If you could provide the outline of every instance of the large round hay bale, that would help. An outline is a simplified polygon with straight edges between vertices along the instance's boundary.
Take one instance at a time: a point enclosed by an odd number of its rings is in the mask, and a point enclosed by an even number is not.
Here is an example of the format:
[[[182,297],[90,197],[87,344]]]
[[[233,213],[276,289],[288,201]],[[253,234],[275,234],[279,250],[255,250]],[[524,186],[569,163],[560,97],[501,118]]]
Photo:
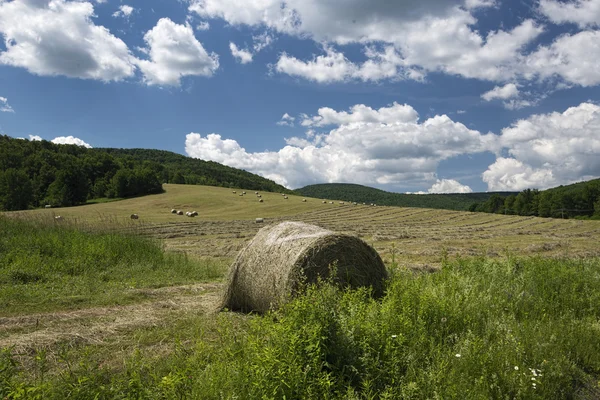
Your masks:
[[[228,284],[223,299],[222,308],[247,312],[252,311],[263,312],[277,307],[287,298],[302,289],[304,283],[315,283],[319,277],[325,278],[330,276],[330,271],[336,271],[334,281],[344,287],[372,287],[374,296],[382,296],[384,288],[384,281],[387,277],[386,268],[376,251],[362,240],[353,236],[335,233],[316,226],[298,222],[284,222],[277,225],[267,226],[261,229],[245,248],[241,250],[231,267]]]

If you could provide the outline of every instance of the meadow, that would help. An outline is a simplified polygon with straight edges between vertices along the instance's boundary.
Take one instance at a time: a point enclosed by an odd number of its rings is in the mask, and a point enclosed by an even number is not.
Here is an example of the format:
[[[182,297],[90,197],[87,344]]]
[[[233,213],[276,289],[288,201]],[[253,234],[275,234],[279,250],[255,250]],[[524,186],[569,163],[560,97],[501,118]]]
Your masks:
[[[560,220],[411,208],[380,207],[346,204],[322,204],[322,200],[264,193],[260,204],[252,191],[242,197],[228,189],[198,186],[165,185],[166,193],[113,202],[69,208],[6,213],[0,217],[0,349],[0,398],[215,398],[357,398],[424,398],[568,398],[591,399],[600,397],[600,221]],[[343,291],[324,281],[279,310],[263,316],[214,311],[229,264],[237,252],[262,226],[254,221],[259,216],[269,223],[287,220],[303,221],[361,237],[377,249],[391,272],[385,297],[374,301],[365,290]],[[170,214],[172,208],[200,212],[196,219]],[[140,220],[129,220],[130,213],[139,213]]]

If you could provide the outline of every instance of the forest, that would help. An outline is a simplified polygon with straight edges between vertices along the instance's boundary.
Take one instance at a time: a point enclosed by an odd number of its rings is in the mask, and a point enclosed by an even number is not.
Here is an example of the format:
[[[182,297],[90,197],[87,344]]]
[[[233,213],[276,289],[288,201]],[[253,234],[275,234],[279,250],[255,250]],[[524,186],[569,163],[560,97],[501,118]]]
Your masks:
[[[194,159],[166,151],[139,149],[91,149],[74,145],[55,144],[48,141],[32,141],[0,135],[0,210],[8,211],[21,210],[49,205],[53,207],[71,206],[84,204],[90,200],[102,198],[124,198],[163,192],[162,183],[177,183],[200,184],[268,191],[290,191],[274,182],[250,173],[215,163]]]
[[[553,188],[541,191],[533,189],[526,189],[517,194],[511,194],[507,196],[493,195],[485,202],[474,203],[469,207],[470,211],[505,214],[510,215],[532,216],[560,218],[600,219],[600,179],[587,181]]]
[[[415,194],[397,193],[389,192],[374,188],[355,184],[339,183],[334,183],[330,184],[321,184],[311,185],[295,190],[302,195],[319,198],[342,200],[369,204],[373,203],[384,206],[416,207],[455,210],[460,211],[466,211],[474,203],[481,203],[486,202],[489,198],[495,194],[502,197],[512,194],[512,192],[497,192],[438,194]]]

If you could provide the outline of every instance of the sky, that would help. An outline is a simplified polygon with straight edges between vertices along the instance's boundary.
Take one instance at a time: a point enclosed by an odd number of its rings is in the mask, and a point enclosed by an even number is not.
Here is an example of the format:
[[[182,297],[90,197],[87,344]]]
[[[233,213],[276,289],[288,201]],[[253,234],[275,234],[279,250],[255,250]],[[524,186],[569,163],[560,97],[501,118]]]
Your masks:
[[[48,140],[91,147],[143,148],[162,149],[239,168],[262,175],[289,188],[328,182],[357,183],[396,192],[428,193],[518,191],[530,188],[542,189],[600,177],[600,0],[166,0],[0,0],[0,134],[31,140]]]

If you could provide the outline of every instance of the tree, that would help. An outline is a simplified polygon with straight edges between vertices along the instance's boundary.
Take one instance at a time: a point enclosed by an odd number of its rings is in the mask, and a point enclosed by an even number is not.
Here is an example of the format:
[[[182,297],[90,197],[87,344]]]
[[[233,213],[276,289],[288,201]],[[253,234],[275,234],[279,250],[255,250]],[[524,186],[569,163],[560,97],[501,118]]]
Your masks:
[[[7,211],[27,209],[33,200],[33,193],[31,181],[25,172],[21,170],[10,168],[4,172],[0,172],[0,208]]]
[[[88,196],[89,182],[82,168],[77,163],[70,163],[70,165],[66,165],[57,173],[55,181],[49,186],[48,190],[47,199],[52,205],[65,206],[71,206],[86,203]]]

